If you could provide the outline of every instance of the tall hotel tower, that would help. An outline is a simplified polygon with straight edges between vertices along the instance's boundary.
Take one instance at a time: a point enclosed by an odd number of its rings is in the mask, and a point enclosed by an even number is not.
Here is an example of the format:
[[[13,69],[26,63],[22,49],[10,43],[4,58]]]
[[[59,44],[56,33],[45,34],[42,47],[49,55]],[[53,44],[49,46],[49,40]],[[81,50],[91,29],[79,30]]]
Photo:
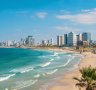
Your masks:
[[[64,45],[68,45],[67,44],[68,39],[67,34],[64,34]]]
[[[75,33],[74,32],[70,32],[69,34],[68,32],[68,46],[77,46],[77,37]]]
[[[87,32],[84,32],[82,35],[82,39],[83,41],[87,41],[89,44],[91,40],[91,33]]]
[[[57,46],[63,46],[64,44],[64,36],[57,36]]]

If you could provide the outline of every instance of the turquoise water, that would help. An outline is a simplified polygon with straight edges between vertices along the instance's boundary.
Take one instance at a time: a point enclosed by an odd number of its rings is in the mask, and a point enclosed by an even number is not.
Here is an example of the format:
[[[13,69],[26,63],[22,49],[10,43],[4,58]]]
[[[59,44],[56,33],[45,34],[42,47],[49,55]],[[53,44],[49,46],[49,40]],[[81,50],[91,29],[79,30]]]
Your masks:
[[[50,82],[54,79],[58,78],[59,75],[63,73],[71,70],[75,68],[76,68],[76,64],[78,64],[81,56],[77,54],[73,54],[65,52],[58,52],[43,50],[33,50],[29,49],[11,48],[0,48],[0,90],[33,90],[45,90],[46,84],[48,87],[48,82]]]

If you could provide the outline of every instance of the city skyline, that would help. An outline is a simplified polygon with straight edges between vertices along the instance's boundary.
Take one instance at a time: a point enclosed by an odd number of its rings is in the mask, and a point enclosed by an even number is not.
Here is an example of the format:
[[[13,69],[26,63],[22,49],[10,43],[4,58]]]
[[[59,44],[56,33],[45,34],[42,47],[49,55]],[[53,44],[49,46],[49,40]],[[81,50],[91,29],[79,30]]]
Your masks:
[[[34,36],[31,36],[29,35],[26,37],[21,38],[19,41],[13,40],[4,41],[0,41],[0,46],[5,46],[6,48],[6,46],[10,47],[11,46],[16,47],[20,47],[25,46],[23,47],[29,46],[27,47],[36,46],[57,46],[62,47],[69,46],[67,47],[74,46],[80,46],[85,45],[86,46],[94,44],[96,44],[96,41],[92,39],[91,34],[90,32],[83,32],[79,34],[77,34],[73,32],[70,32],[66,33],[65,35],[65,33],[61,35],[58,35],[57,38],[55,36],[56,41],[55,42],[53,38],[46,39],[46,38],[43,39],[39,42],[37,42]]]
[[[67,33],[72,31],[78,34],[83,32],[83,31],[92,33],[92,39],[95,40],[96,27],[96,1],[94,0],[73,0],[75,1],[69,0],[36,0],[38,1],[32,0],[11,0],[1,0],[0,3],[0,41],[3,40],[15,40],[19,41],[20,39],[21,38],[30,35],[34,36],[38,42],[39,42],[45,38],[48,39],[53,38],[55,42],[56,40],[56,36],[58,35],[62,35],[62,33]]]

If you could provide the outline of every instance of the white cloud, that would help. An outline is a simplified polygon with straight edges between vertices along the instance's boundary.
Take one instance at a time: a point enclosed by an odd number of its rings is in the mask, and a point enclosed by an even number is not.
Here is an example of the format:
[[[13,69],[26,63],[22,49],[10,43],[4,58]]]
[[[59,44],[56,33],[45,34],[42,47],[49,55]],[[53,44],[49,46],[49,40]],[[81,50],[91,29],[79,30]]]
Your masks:
[[[90,9],[85,9],[87,10],[81,10],[81,12],[90,12]]]
[[[75,32],[79,32],[80,30],[80,29],[70,26],[55,26],[54,28],[57,30],[63,30],[69,32],[74,31]]]
[[[61,19],[68,20],[72,22],[83,24],[89,24],[87,25],[92,24],[96,24],[96,9],[91,9],[93,10],[84,10],[77,14],[73,14],[61,15],[57,15],[56,18]]]
[[[47,13],[45,12],[39,12],[35,15],[39,18],[44,19],[47,15]]]

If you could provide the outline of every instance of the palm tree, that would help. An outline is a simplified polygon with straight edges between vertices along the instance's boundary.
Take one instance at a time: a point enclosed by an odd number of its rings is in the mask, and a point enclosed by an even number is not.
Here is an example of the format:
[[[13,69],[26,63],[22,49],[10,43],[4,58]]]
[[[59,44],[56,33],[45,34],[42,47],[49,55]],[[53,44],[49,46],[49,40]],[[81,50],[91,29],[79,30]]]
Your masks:
[[[86,68],[80,69],[81,76],[82,75],[80,79],[76,77],[72,78],[78,81],[78,83],[76,83],[76,86],[78,86],[79,90],[81,90],[81,88],[85,87],[86,89],[87,90],[96,90],[96,69],[91,67],[91,66]]]

